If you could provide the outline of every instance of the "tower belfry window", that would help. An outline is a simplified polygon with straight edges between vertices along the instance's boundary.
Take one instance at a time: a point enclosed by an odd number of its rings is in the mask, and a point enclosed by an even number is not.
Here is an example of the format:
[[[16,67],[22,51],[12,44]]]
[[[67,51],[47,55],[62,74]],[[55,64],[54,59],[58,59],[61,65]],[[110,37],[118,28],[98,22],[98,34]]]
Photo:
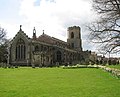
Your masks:
[[[71,38],[74,38],[74,33],[72,31],[71,36]]]

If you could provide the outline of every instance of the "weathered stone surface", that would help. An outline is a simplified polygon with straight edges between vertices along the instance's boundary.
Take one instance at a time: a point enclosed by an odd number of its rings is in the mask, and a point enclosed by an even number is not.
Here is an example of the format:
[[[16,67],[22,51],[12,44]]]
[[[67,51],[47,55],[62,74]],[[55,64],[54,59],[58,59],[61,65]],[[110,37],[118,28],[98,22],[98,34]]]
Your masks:
[[[42,35],[38,37],[36,35],[36,31],[34,27],[33,33],[33,37],[31,38],[28,37],[24,31],[22,31],[21,26],[19,32],[17,33],[10,43],[9,52],[10,50],[9,59],[10,59],[9,61],[12,66],[32,66],[32,67],[39,66],[37,67],[50,66],[67,65],[80,63],[84,63],[89,61],[89,57],[91,53],[87,51],[86,52],[82,51],[82,43],[81,36],[80,27],[73,26],[68,28],[68,37],[67,42],[61,40],[47,35],[44,32]]]

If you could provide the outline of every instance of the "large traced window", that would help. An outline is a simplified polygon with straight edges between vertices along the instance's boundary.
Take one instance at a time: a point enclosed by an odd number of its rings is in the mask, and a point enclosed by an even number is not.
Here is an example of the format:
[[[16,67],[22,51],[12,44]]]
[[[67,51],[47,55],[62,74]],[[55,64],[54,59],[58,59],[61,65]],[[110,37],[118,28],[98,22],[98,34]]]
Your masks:
[[[26,49],[24,40],[20,38],[17,42],[16,47],[16,60],[24,60],[26,56],[25,52],[26,54]]]

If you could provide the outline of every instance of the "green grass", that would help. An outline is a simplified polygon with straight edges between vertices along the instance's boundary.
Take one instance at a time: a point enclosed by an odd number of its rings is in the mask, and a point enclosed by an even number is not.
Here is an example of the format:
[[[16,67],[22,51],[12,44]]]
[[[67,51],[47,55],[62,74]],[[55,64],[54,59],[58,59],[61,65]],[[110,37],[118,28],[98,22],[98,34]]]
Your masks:
[[[106,66],[112,68],[120,69],[120,65],[108,65],[110,66]]]
[[[108,73],[101,70],[102,69],[88,68],[72,69],[52,68],[34,68],[36,69],[30,68],[24,68],[6,69],[0,68],[0,97],[120,97],[120,79],[118,79],[112,76]]]

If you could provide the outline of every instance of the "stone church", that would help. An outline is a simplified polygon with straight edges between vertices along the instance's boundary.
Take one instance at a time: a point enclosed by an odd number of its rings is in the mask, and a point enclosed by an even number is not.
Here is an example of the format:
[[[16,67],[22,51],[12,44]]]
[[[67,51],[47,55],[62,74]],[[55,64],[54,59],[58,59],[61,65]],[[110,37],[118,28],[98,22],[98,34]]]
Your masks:
[[[37,66],[41,67],[45,66],[54,66],[71,64],[75,64],[79,63],[84,60],[82,48],[81,31],[80,27],[78,26],[69,27],[67,30],[68,35],[67,42],[61,40],[54,37],[52,37],[44,33],[44,31],[43,30],[43,34],[38,37],[36,35],[36,30],[34,27],[33,31],[33,35],[30,39],[22,29],[20,25],[20,29],[13,39],[11,41],[9,45],[9,64],[15,66]]]

